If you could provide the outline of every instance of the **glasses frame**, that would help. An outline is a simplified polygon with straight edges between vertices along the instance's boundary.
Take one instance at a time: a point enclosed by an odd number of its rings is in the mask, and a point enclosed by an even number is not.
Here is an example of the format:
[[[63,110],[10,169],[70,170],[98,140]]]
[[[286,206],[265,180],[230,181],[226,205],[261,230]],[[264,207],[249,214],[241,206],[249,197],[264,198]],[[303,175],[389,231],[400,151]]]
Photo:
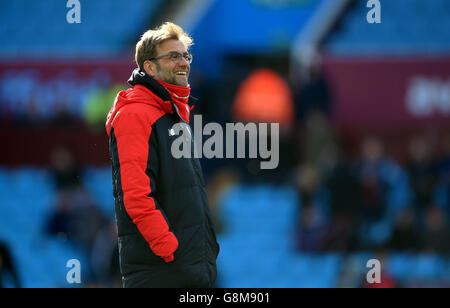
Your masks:
[[[179,62],[180,61],[182,57],[190,64],[192,63],[193,58],[193,54],[187,52],[183,54],[180,53],[176,51],[172,51],[165,54],[155,57],[148,59],[151,61],[158,60],[162,58],[169,57],[171,58],[169,59],[175,62]],[[176,56],[177,58],[177,60],[171,57]]]

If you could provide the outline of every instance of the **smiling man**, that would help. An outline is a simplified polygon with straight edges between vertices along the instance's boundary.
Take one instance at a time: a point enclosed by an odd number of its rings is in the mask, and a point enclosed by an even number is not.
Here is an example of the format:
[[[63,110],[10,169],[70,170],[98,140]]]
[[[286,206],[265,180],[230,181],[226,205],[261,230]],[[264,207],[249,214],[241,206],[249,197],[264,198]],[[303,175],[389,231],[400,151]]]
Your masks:
[[[119,253],[123,287],[213,287],[217,276],[216,261],[219,250],[206,194],[204,180],[199,162],[195,157],[176,159],[171,155],[171,145],[176,136],[170,135],[170,130],[176,122],[188,125],[190,112],[189,103],[192,99],[188,79],[192,57],[189,50],[193,40],[180,27],[172,23],[166,23],[156,29],[145,32],[136,46],[135,59],[138,67],[127,82],[133,87],[119,93],[108,115],[106,126],[109,137],[115,210],[119,241]]]

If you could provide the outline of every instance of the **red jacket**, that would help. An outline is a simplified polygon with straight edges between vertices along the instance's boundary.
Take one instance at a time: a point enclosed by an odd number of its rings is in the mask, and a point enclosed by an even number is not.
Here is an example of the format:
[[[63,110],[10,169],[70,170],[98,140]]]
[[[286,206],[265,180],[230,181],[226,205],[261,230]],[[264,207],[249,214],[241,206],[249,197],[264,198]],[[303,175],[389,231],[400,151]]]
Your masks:
[[[153,267],[168,269],[164,264],[174,263],[175,267],[184,266],[193,267],[203,263],[214,268],[206,273],[199,267],[196,276],[206,276],[205,281],[211,281],[211,273],[216,273],[215,264],[218,252],[218,247],[204,187],[204,182],[199,162],[194,158],[174,159],[170,152],[171,143],[178,136],[170,136],[169,131],[172,126],[181,121],[186,123],[189,119],[189,106],[173,99],[165,87],[149,76],[135,71],[129,82],[135,87],[119,93],[107,119],[106,127],[110,140],[110,151],[112,163],[115,208],[119,240],[119,252],[122,274],[126,276],[131,273]],[[194,230],[197,235],[193,237]]]

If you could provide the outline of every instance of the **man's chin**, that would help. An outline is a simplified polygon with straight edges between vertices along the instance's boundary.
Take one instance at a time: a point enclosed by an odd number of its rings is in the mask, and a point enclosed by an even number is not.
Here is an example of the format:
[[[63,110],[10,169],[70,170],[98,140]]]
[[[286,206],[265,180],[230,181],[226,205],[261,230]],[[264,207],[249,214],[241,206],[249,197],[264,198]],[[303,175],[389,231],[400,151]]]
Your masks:
[[[187,77],[181,76],[177,76],[175,79],[176,85],[181,86],[187,87],[186,86],[188,85],[188,81]]]
[[[186,87],[187,85],[188,87],[188,78],[183,76],[175,76],[174,78],[170,79],[166,78],[168,79],[162,78],[158,80],[160,80],[169,84]]]

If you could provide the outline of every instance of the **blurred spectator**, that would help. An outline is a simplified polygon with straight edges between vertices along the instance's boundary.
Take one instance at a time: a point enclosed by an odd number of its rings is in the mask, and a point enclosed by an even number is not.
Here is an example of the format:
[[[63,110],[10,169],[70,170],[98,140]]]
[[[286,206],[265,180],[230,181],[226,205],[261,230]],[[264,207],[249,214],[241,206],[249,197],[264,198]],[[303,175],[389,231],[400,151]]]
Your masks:
[[[47,222],[46,229],[46,233],[53,235],[71,239],[74,237],[73,233],[74,233],[73,229],[74,211],[73,205],[71,201],[71,196],[70,192],[66,191],[62,191],[58,193],[56,205]]]
[[[94,249],[94,245],[99,236],[99,232],[104,229],[108,222],[99,208],[93,201],[89,193],[81,186],[79,188],[70,190],[64,190],[59,192],[57,202],[53,210],[49,215],[45,230],[47,234],[60,237],[64,240],[68,240],[78,249],[82,251],[90,258],[92,252],[99,254],[98,247]],[[97,273],[94,271],[99,271],[104,275],[103,268],[86,268],[87,275],[86,282],[90,283]]]
[[[425,138],[418,136],[411,141],[409,148],[409,161],[407,165],[408,174],[413,196],[413,205],[421,212],[432,204],[433,200],[433,195],[436,189],[438,180],[438,172],[436,163],[433,159],[431,151],[431,146]]]
[[[77,189],[60,191],[58,197],[54,210],[50,214],[47,225],[47,232],[52,235],[56,235],[66,237],[74,243],[79,245],[89,252],[93,243],[95,234],[105,225],[106,219],[99,208],[94,203],[89,193],[81,187]]]
[[[298,164],[311,164],[317,167],[324,174],[325,182],[328,175],[328,173],[332,171],[340,158],[339,155],[341,155],[337,135],[329,121],[324,114],[318,111],[314,111],[308,115],[304,122],[297,124],[293,133],[292,140],[290,147],[287,151],[293,154],[292,162]]]
[[[308,66],[303,66],[302,69],[300,81],[294,84],[294,97],[296,112],[296,117],[297,121],[301,122],[308,117],[311,112],[319,112],[324,114],[329,117],[331,112],[330,99],[330,92],[328,83],[322,70],[320,59],[316,56],[312,64]]]
[[[327,242],[329,223],[329,218],[327,214],[327,206],[322,198],[324,196],[321,184],[321,177],[319,171],[314,166],[308,165],[300,167],[297,173],[297,187],[301,204],[300,213],[300,219],[297,234],[297,248],[301,251],[321,252],[325,249]]]
[[[324,182],[329,193],[330,211],[331,218],[329,236],[327,250],[334,251],[349,252],[357,250],[358,241],[359,215],[358,215],[361,198],[360,191],[356,177],[350,165],[337,148],[332,151],[330,151],[327,158],[322,164],[324,172]]]
[[[389,188],[387,183],[383,178],[381,172],[383,167],[387,167],[388,162],[384,156],[383,147],[379,139],[373,138],[366,138],[362,144],[362,155],[361,160],[358,164],[357,169],[362,192],[362,213],[364,218],[370,221],[375,221],[382,218],[385,214],[386,206],[385,202],[386,200],[385,194]]]
[[[301,230],[300,228],[298,247],[300,251],[311,252],[321,252],[325,250],[327,242],[328,233],[328,229],[324,217],[319,208],[310,203],[306,203],[302,208],[301,220],[300,222]]]
[[[372,249],[376,247],[381,247],[387,244],[392,233],[392,221],[395,217],[394,215],[407,205],[408,199],[407,178],[403,169],[395,162],[384,153],[383,145],[380,140],[374,137],[366,137],[362,142],[361,153],[361,157],[356,166],[357,179],[359,183],[361,195],[361,201],[359,213],[360,221],[359,235],[360,233],[359,246],[360,249]]]
[[[21,285],[19,277],[12,257],[8,247],[5,243],[0,242],[0,288],[4,288],[5,286],[4,281],[6,277],[6,275],[9,275],[12,280],[14,287],[19,288],[21,287]]]
[[[121,277],[119,265],[118,242],[115,222],[114,220],[110,222],[97,232],[90,255],[90,260],[93,276],[93,281],[103,287],[112,287],[117,288],[121,287]]]
[[[304,163],[321,164],[329,157],[330,153],[336,149],[338,142],[337,136],[331,124],[325,115],[325,114],[319,111],[315,111],[308,114],[309,115],[305,118],[304,129],[304,136],[302,142],[302,160]]]
[[[328,150],[321,163],[322,171],[323,169],[324,182],[330,194],[330,209],[332,217],[346,216],[353,220],[358,220],[361,201],[361,195],[360,184],[358,181],[357,175],[352,165],[339,148],[335,147]]]
[[[51,152],[51,171],[55,185],[57,195],[56,202],[53,209],[50,213],[45,228],[45,232],[50,235],[61,237],[70,241],[76,248],[82,250],[89,258],[94,249],[94,244],[100,231],[109,223],[100,209],[95,203],[89,192],[83,185],[81,174],[81,170],[73,153],[70,149],[64,146],[58,146]],[[91,278],[95,278],[95,274],[100,274],[91,268],[86,269],[88,284]],[[105,268],[98,268],[98,270],[103,276]],[[95,253],[99,254],[97,246]]]
[[[408,208],[401,212],[397,219],[396,219],[392,236],[388,245],[389,249],[395,252],[418,252],[420,248],[420,239],[417,231],[416,214],[414,208]]]
[[[442,210],[435,206],[431,206],[427,208],[425,214],[424,229],[421,234],[422,242],[422,250],[427,253],[448,254],[450,253],[450,231],[448,227],[446,222],[446,218]]]
[[[89,253],[92,249],[95,238],[95,236],[108,222],[99,207],[93,202],[92,198],[88,192],[84,190],[75,191],[74,199],[76,203],[75,208],[76,210],[73,217],[75,241],[79,244]]]
[[[50,162],[51,160],[51,170],[57,190],[67,190],[74,189],[80,186],[80,176],[81,172],[78,165],[74,155],[69,148],[60,145],[55,148],[51,153]]]

